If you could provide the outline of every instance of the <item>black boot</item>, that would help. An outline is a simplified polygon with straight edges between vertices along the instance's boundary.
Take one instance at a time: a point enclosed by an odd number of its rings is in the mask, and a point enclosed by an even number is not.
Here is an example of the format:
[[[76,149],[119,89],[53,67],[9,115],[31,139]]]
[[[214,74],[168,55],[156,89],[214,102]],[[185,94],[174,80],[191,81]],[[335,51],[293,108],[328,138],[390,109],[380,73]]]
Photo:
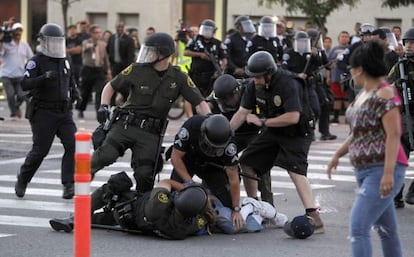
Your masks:
[[[16,196],[20,198],[24,197],[27,186],[27,183],[21,181],[21,178],[20,180],[18,175],[17,177],[17,181],[15,185],[15,192]]]
[[[404,184],[403,184],[399,192],[394,198],[394,202],[395,208],[404,208],[405,204],[404,203],[403,196]]]
[[[73,220],[73,216],[71,216],[71,217],[63,219],[58,219],[56,218],[49,220],[49,222],[52,228],[56,231],[63,231],[67,233],[69,233],[73,230],[74,224]]]
[[[405,197],[405,202],[409,204],[414,204],[414,180],[411,184]]]
[[[63,189],[63,193],[62,198],[67,199],[72,199],[74,195],[74,184],[72,183],[66,183],[68,184],[64,184]]]

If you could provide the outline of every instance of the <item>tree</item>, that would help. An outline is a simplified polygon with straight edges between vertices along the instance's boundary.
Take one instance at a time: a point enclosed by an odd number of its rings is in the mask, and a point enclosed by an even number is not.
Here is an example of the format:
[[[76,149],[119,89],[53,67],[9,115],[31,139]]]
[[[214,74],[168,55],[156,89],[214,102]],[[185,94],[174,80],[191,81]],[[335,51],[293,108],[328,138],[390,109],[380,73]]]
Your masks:
[[[355,7],[360,0],[295,0],[258,0],[259,6],[266,5],[269,9],[274,4],[280,4],[282,7],[286,5],[286,10],[289,14],[300,10],[308,17],[310,21],[314,24],[324,33],[327,31],[325,26],[327,18],[331,13],[342,6],[347,5],[351,8]],[[397,8],[401,6],[407,6],[411,4],[414,4],[414,0],[382,0],[382,7]]]
[[[60,2],[60,3],[62,7],[63,23],[63,27],[66,35],[68,25],[67,16],[68,10],[71,4],[77,1],[81,1],[79,0],[55,0],[56,2]]]

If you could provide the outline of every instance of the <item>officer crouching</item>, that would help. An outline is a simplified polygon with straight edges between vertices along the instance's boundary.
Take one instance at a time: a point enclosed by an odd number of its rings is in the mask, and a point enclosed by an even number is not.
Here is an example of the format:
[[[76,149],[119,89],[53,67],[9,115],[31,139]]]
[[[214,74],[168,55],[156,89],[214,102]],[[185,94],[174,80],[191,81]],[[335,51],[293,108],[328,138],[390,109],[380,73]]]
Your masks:
[[[27,62],[22,83],[22,89],[29,92],[31,98],[26,111],[26,118],[29,119],[33,135],[33,145],[24,162],[20,169],[15,186],[15,192],[18,197],[24,197],[28,183],[29,183],[49,151],[53,142],[55,136],[59,137],[64,148],[64,154],[62,158],[61,181],[63,185],[63,199],[71,199],[74,194],[74,169],[75,137],[76,127],[72,115],[72,102],[80,99],[79,95],[72,71],[70,61],[66,56],[65,41],[64,33],[60,26],[52,23],[43,25],[39,33],[40,51]]]

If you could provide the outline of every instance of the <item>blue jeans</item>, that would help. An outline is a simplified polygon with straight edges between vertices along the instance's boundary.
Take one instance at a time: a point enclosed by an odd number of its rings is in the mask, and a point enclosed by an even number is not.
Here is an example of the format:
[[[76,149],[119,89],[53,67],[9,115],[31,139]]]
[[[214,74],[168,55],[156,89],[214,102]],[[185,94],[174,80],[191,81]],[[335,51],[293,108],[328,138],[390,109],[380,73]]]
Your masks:
[[[396,215],[393,199],[400,189],[404,181],[406,166],[396,164],[394,172],[394,186],[389,196],[385,198],[381,198],[379,189],[384,167],[383,165],[375,165],[356,169],[356,178],[358,186],[355,200],[351,211],[350,222],[350,239],[352,247],[352,253],[354,257],[372,257],[372,248],[370,236],[370,231],[373,226],[381,239],[383,257],[402,257],[402,253],[400,241],[398,233]]]

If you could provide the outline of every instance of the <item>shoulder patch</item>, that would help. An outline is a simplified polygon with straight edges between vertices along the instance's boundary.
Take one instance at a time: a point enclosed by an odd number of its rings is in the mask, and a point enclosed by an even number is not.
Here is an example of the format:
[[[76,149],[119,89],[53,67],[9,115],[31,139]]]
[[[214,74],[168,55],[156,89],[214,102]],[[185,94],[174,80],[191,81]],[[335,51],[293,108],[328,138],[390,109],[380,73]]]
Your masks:
[[[207,221],[202,217],[198,217],[197,221],[197,225],[198,229],[201,229],[207,225]]]
[[[182,127],[178,133],[178,138],[182,141],[187,141],[189,138],[189,133],[187,129],[183,127]]]
[[[188,75],[187,78],[187,86],[191,88],[196,88],[196,86],[192,80]]]
[[[124,69],[121,73],[123,75],[129,75],[131,73],[132,69],[132,64],[130,65]]]
[[[36,68],[36,62],[32,60],[31,60],[27,62],[26,67],[27,70],[31,70],[35,68]]]
[[[226,148],[225,150],[225,154],[228,156],[233,156],[237,154],[237,147],[234,143],[230,143]]]
[[[163,203],[167,203],[169,199],[167,194],[165,193],[158,193],[157,199],[158,197],[159,202]]]
[[[282,57],[282,60],[287,61],[290,59],[290,55],[286,53],[284,53]]]

